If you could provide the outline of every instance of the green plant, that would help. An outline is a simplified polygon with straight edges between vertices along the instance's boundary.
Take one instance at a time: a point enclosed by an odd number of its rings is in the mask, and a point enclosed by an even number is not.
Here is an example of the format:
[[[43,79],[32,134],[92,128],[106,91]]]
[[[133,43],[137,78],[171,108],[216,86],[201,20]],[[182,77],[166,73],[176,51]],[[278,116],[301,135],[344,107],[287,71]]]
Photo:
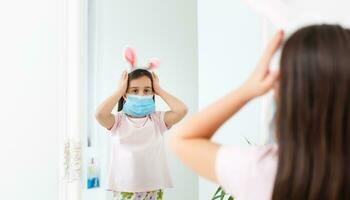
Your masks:
[[[212,196],[212,200],[222,200],[226,199],[229,200],[233,200],[235,199],[231,196],[228,196],[225,192],[220,186],[216,191],[213,197]]]

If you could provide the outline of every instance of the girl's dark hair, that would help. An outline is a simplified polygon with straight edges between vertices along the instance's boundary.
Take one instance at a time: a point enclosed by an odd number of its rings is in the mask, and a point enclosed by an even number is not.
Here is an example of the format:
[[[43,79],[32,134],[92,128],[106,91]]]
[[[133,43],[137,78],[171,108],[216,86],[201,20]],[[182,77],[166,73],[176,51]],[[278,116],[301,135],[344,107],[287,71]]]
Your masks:
[[[146,76],[151,80],[152,85],[152,89],[154,92],[153,84],[153,80],[152,75],[148,70],[142,69],[136,69],[128,74],[128,79],[127,88],[125,92],[127,92],[128,89],[130,84],[131,80],[137,79],[141,77]],[[118,105],[118,111],[121,111],[123,108],[123,104],[124,106],[125,101],[123,97],[122,96],[119,100]],[[155,100],[154,96],[153,95],[153,100]]]
[[[283,48],[280,63],[280,75],[279,90],[276,115],[276,137],[279,147],[278,166],[272,200],[286,200],[291,199],[296,200],[308,200],[325,199],[329,200],[350,199],[350,65],[350,31],[338,25],[313,25],[301,29],[294,33],[286,42]]]

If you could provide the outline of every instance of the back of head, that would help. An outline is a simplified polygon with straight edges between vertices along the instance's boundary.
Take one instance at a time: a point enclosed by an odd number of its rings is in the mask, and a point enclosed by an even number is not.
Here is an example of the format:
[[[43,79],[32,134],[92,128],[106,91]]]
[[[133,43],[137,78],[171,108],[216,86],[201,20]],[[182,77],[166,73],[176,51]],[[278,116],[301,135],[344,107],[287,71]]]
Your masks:
[[[273,194],[273,200],[300,199],[350,199],[350,174],[348,170],[350,166],[350,31],[337,25],[313,25],[298,30],[287,40],[283,47],[280,65],[280,78],[276,117],[276,134],[279,147],[279,159]]]

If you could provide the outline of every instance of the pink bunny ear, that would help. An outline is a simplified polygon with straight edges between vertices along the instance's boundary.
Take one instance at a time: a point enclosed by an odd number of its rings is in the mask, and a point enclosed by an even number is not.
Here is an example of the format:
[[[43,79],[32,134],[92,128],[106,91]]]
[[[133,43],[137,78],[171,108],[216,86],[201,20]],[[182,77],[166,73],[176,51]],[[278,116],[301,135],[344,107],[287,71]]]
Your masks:
[[[153,70],[159,67],[160,65],[160,60],[156,58],[151,58],[153,59],[150,59],[148,64],[147,65],[147,66],[149,70]]]
[[[130,64],[132,69],[135,68],[136,62],[136,57],[134,49],[130,47],[126,47],[124,51],[124,57],[129,64]]]
[[[251,9],[266,18],[275,26],[279,28],[283,28],[287,27],[291,19],[291,9],[290,5],[289,8],[286,3],[284,1],[280,0],[243,0]]]

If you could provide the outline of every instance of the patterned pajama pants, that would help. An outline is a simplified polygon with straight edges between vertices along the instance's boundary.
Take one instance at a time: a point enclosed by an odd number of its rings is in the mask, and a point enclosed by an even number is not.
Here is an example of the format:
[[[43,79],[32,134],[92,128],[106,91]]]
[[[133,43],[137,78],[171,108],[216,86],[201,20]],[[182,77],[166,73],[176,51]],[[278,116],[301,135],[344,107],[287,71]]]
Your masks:
[[[155,190],[157,191],[141,192],[114,192],[114,196],[113,199],[116,200],[163,200],[163,191],[161,190]]]

